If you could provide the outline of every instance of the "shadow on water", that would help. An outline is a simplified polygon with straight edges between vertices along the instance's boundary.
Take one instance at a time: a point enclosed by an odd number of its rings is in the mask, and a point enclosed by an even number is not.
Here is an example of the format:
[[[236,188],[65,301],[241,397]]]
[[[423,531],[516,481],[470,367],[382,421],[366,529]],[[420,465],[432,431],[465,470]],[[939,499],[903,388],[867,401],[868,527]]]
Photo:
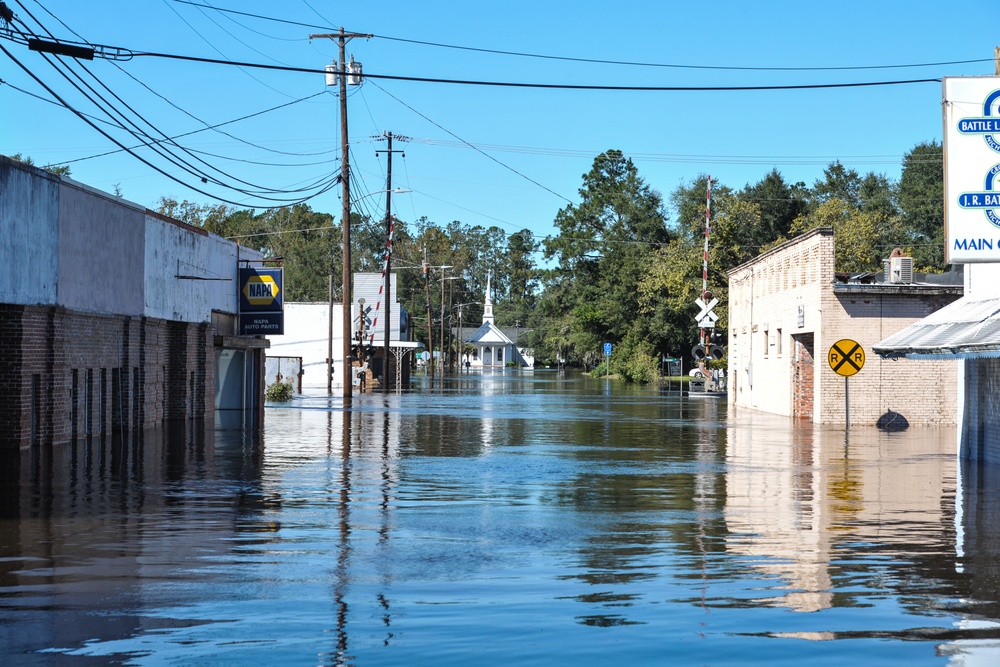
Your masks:
[[[854,430],[845,445],[843,430],[800,425],[783,418],[734,410],[725,403],[553,373],[497,373],[439,379],[432,390],[358,396],[346,412],[337,398],[313,396],[269,408],[260,441],[206,425],[182,425],[123,441],[93,440],[0,454],[0,655],[28,665],[73,662],[152,664],[494,664],[579,665],[621,660],[634,664],[722,664],[875,661],[886,664],[996,657],[1000,611],[1000,474],[994,469],[956,464],[954,429]]]

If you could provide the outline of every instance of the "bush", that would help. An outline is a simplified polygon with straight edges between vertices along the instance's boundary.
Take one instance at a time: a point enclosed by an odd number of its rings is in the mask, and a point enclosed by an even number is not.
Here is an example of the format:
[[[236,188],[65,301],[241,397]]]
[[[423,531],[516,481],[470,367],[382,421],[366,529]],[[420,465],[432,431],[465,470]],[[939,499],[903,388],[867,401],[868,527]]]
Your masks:
[[[278,381],[267,387],[265,393],[265,400],[274,402],[286,402],[292,399],[294,391],[291,383]]]

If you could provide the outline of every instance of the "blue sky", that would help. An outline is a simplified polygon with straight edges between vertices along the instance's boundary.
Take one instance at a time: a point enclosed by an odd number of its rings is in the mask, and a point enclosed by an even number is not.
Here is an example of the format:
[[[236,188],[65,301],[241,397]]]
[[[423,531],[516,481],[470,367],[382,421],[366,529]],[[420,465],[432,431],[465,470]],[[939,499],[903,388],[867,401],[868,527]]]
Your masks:
[[[973,0],[952,11],[940,2],[745,3],[610,2],[364,2],[191,0],[203,6],[168,0],[105,0],[97,4],[56,0],[5,0],[18,17],[14,25],[66,39],[142,51],[321,69],[336,57],[336,43],[307,36],[340,28],[377,37],[353,40],[347,48],[368,74],[485,81],[624,86],[736,86],[871,82],[992,74],[996,5]],[[674,188],[704,173],[736,189],[776,168],[790,181],[813,182],[834,159],[862,172],[875,171],[898,179],[902,155],[919,142],[942,138],[940,83],[814,90],[663,92],[528,89],[371,79],[348,92],[352,165],[357,193],[384,190],[386,158],[374,154],[385,145],[371,138],[386,131],[412,138],[393,160],[393,187],[413,190],[393,197],[394,213],[407,222],[424,215],[441,225],[453,221],[549,235],[558,209],[577,199],[582,177],[598,153],[614,147],[632,157],[644,179],[667,198]],[[108,98],[120,110],[126,103],[165,135],[174,136],[294,101],[305,100],[224,128],[240,140],[206,130],[177,141],[226,175],[219,180],[285,192],[323,181],[339,170],[339,102],[320,74],[267,71],[139,56],[126,62],[93,61],[85,66],[120,99]],[[117,148],[70,111],[36,98],[52,95],[0,51],[0,153],[30,155],[39,165],[87,157]],[[71,163],[74,179],[153,208],[160,195],[207,203],[213,200],[159,173],[124,152]],[[418,44],[413,41],[572,58],[729,68],[861,67],[974,60],[985,62],[921,67],[835,71],[759,71],[618,65],[513,56]],[[0,44],[45,84],[83,113],[100,114],[43,56],[5,38]],[[251,206],[263,199],[201,182],[143,149],[135,151],[185,183]],[[339,186],[308,201],[312,208],[340,215]],[[381,217],[384,195],[359,201],[359,209]],[[203,5],[272,17],[286,23],[215,11]],[[106,130],[131,147],[138,142],[119,130]]]

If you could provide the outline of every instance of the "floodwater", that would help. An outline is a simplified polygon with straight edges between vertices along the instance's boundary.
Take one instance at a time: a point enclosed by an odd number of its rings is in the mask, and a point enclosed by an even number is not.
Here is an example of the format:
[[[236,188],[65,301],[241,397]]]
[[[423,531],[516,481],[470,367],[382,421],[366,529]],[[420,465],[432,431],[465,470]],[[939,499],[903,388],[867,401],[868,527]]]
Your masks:
[[[716,399],[692,398],[552,372],[471,375],[399,395],[359,396],[346,414],[338,398],[312,397],[268,408],[262,442],[246,442],[241,434],[184,427],[119,442],[85,442],[0,457],[0,665],[607,665],[885,664],[988,665],[1000,664],[1000,470],[959,465],[955,429],[917,429],[894,433],[795,426],[785,418],[739,411]]]

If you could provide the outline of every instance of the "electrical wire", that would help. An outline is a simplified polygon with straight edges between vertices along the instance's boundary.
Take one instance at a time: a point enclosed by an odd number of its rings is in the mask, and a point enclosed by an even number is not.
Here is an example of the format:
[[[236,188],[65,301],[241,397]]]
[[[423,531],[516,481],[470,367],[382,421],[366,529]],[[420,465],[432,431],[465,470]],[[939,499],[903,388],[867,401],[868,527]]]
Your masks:
[[[321,186],[327,181],[325,175],[315,183],[295,191],[279,190],[257,185],[238,178],[207,162],[173,141],[112,90],[83,64],[76,64],[144,124],[163,137],[162,141],[153,137],[113,104],[70,67],[64,65],[42,53],[43,59],[87,99],[104,113],[116,122],[121,129],[131,134],[156,153],[179,168],[200,179],[204,183],[209,182],[249,196],[256,196],[271,202],[291,202],[295,198],[267,196],[263,193],[288,195],[302,193]],[[168,146],[173,146],[196,161],[227,178],[257,189],[249,190],[227,184],[173,152]],[[51,36],[52,34],[19,0],[15,0],[30,18]],[[75,77],[90,93],[86,92],[69,75]],[[29,29],[28,35],[39,37]],[[131,129],[121,123],[129,125]]]
[[[117,139],[103,130],[85,115],[72,106],[21,62],[0,43],[0,50],[30,77],[64,106],[100,134],[126,152],[153,170],[171,180],[198,193],[218,201],[241,207],[247,206],[246,202],[235,201],[207,191],[199,187],[186,182],[174,175],[157,166],[122,143]],[[329,190],[337,180],[335,179],[331,184],[307,197],[301,198],[297,203],[304,202]],[[269,205],[253,205],[254,208],[268,209],[281,208],[281,206]]]
[[[467,146],[508,170],[553,195],[567,202],[572,203],[571,200],[538,182],[478,148],[457,135],[404,102],[377,84],[372,82],[374,86],[397,102],[433,125],[460,141]]]
[[[563,56],[481,48],[374,34],[373,38],[425,46],[482,53],[529,58],[595,64],[658,68],[728,71],[801,71],[808,72],[831,71],[849,71],[920,68],[993,62],[993,59],[987,58],[917,63],[880,65],[795,67],[787,66],[720,66],[624,61]],[[267,21],[320,29],[334,29],[327,25],[317,25],[292,21],[256,14],[217,7],[188,0],[173,0],[179,3],[208,8],[218,12],[236,14]],[[327,20],[307,2],[302,1],[323,20]]]

